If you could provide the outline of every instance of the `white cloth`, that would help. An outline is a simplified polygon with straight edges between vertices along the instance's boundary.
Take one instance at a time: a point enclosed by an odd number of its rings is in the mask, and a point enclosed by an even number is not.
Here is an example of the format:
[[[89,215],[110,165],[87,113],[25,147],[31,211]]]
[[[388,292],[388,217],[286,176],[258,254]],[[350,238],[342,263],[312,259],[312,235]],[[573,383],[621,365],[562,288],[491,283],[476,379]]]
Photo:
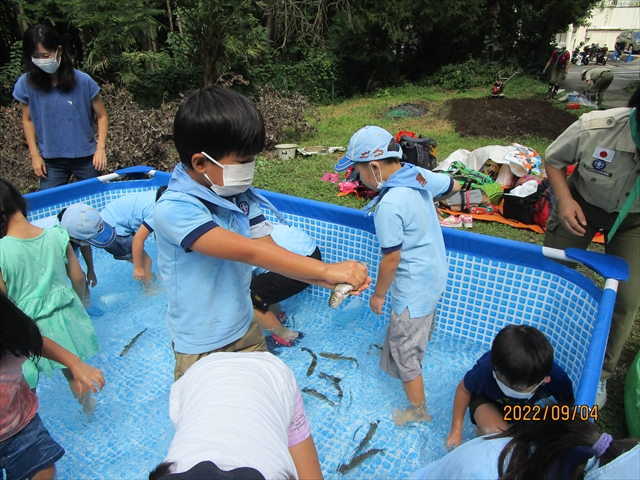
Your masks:
[[[284,478],[287,471],[297,477],[295,466],[288,449],[288,430],[293,420],[297,388],[297,383],[294,374],[283,362],[268,352],[240,352],[226,353],[220,352],[211,354],[197,361],[171,388],[170,401],[170,416],[176,430],[165,461],[176,463],[176,473],[184,472],[203,461],[209,460],[225,471],[240,467],[251,467],[257,469],[267,478]]]
[[[523,184],[516,187],[511,190],[508,195],[520,197],[526,197],[532,194],[537,192],[538,188],[538,182],[534,180],[529,180]]]

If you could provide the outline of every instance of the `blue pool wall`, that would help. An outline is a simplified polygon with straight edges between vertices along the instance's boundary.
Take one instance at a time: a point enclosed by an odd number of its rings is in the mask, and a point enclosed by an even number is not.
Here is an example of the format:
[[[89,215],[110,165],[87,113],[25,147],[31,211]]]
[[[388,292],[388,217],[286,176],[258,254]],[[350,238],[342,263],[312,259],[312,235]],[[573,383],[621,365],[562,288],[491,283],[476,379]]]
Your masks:
[[[449,265],[447,287],[439,303],[434,337],[445,335],[477,343],[488,349],[497,332],[508,324],[528,324],[540,329],[548,337],[555,349],[555,360],[568,372],[577,393],[581,381],[596,386],[601,369],[585,366],[602,293],[592,281],[583,275],[543,256],[541,247],[468,232],[444,229],[444,236]],[[371,277],[375,280],[381,256],[372,218],[361,211],[271,192],[261,191],[280,210],[291,224],[304,230],[316,240],[325,261],[334,262],[352,259],[364,262],[369,268]],[[120,196],[157,188],[168,183],[170,173],[156,172],[152,178],[141,180],[128,180],[103,183],[96,178],[47,191],[27,195],[29,220],[33,220],[58,214],[61,209],[80,201],[101,210],[107,204]],[[301,294],[326,299],[330,295],[328,290],[313,286]],[[591,403],[596,391],[580,389],[584,398],[577,397],[577,403]],[[361,296],[366,303],[373,292],[371,288]],[[388,301],[383,314],[388,315]]]

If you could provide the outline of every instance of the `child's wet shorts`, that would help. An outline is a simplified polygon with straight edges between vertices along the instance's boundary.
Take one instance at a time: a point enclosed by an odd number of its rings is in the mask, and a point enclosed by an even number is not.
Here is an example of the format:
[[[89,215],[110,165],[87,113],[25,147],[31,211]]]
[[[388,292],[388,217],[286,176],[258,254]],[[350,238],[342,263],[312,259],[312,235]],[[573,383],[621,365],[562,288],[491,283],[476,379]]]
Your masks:
[[[428,341],[432,336],[435,323],[435,312],[424,317],[410,318],[408,307],[399,316],[391,309],[390,319],[383,346],[380,362],[380,367],[389,374],[406,382],[413,380],[422,374],[422,362]]]
[[[502,413],[504,406],[491,398],[485,395],[478,395],[472,392],[469,407],[469,413],[471,422],[475,425],[478,425],[474,417],[476,409],[483,404],[489,403],[495,406],[498,411]]]
[[[116,238],[112,244],[105,248],[106,251],[113,255],[114,258],[118,260],[123,260],[132,261],[133,257],[132,252],[132,245],[134,236],[135,235],[131,234],[127,236],[116,236]]]
[[[29,478],[39,472],[52,466],[64,455],[65,451],[51,436],[42,423],[37,412],[33,419],[18,433],[0,443],[0,471],[5,470],[7,479],[17,479]]]

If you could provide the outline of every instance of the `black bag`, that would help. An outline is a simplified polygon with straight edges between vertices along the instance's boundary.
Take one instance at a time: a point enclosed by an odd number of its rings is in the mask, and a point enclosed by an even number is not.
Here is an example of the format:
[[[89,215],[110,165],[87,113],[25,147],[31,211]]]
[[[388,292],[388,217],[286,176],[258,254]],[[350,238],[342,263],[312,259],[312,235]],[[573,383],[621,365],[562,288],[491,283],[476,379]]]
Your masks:
[[[536,223],[534,219],[535,207],[536,203],[539,199],[540,195],[538,191],[535,192],[525,197],[521,197],[509,194],[510,189],[508,189],[503,196],[502,210],[502,214],[504,218],[515,220],[528,225],[532,225]]]
[[[404,135],[400,137],[400,143],[403,153],[403,161],[432,171],[437,165],[438,161],[437,156],[437,142],[435,139],[425,138],[421,135],[417,138]]]

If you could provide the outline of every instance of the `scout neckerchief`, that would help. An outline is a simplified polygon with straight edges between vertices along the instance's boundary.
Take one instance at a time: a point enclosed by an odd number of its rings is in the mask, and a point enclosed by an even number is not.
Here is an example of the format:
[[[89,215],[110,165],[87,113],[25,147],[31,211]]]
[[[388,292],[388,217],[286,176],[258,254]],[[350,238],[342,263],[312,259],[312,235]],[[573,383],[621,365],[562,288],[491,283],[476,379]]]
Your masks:
[[[565,53],[566,49],[567,48],[561,50],[557,50],[557,57],[553,66],[554,67],[556,67],[561,56]]]
[[[362,209],[366,212],[372,211],[381,198],[387,193],[390,188],[402,186],[412,188],[418,190],[426,190],[431,191],[431,188],[415,165],[403,163],[401,168],[392,174],[385,182],[380,191],[380,194]]]
[[[625,218],[633,203],[640,194],[640,176],[639,176],[617,217],[611,229],[607,235],[607,242],[610,242],[622,222]],[[640,149],[640,129],[637,121],[636,108],[631,110],[629,117],[629,124],[632,138],[637,149]]]

